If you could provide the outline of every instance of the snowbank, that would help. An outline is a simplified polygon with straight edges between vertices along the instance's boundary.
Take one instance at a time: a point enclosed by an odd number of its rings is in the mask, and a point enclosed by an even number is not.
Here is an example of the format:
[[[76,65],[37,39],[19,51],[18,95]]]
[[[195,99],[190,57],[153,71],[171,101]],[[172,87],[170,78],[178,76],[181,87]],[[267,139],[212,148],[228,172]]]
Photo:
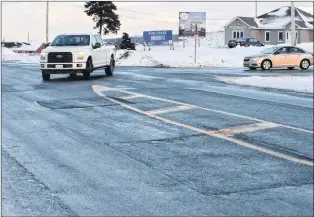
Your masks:
[[[3,47],[1,47],[2,61],[12,62],[27,63],[32,63],[36,64],[39,63],[39,57],[38,55],[20,54],[15,53],[10,49]]]
[[[248,77],[227,77],[217,76],[216,78],[217,80],[232,84],[244,85],[251,86],[268,88],[281,89],[294,91],[299,92],[313,93],[313,76],[289,76],[267,77],[254,76]]]
[[[194,40],[188,40],[184,49],[182,43],[174,44],[175,49],[171,51],[169,46],[161,46],[151,47],[151,51],[145,50],[138,46],[136,51],[128,51],[129,57],[118,60],[116,65],[125,66],[154,66],[177,67],[242,67],[244,57],[251,55],[257,54],[267,47],[271,47],[273,46],[257,47],[238,47],[230,49],[222,46],[217,46],[218,43],[214,43],[207,39],[202,39],[200,47],[197,47],[196,63],[194,63]],[[313,43],[306,43],[300,44],[298,46],[310,52],[313,52]],[[119,51],[121,56],[124,51]]]
[[[2,49],[2,57],[5,56],[14,56],[17,54],[15,53],[11,50],[5,47],[0,48]]]

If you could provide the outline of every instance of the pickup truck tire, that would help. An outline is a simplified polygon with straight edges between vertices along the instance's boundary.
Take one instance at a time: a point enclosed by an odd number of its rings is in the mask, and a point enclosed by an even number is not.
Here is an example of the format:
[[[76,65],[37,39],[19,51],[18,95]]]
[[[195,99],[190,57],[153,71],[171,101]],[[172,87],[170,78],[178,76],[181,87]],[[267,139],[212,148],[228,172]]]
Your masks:
[[[83,72],[83,76],[85,80],[89,80],[90,78],[90,74],[93,70],[93,67],[91,59],[88,59],[87,63],[86,64],[86,68]]]
[[[44,81],[48,81],[50,78],[50,74],[46,73],[44,72],[46,71],[42,71],[42,78]]]
[[[114,69],[115,67],[115,63],[113,57],[111,57],[110,61],[110,65],[105,68],[105,72],[107,76],[112,76],[113,74]]]

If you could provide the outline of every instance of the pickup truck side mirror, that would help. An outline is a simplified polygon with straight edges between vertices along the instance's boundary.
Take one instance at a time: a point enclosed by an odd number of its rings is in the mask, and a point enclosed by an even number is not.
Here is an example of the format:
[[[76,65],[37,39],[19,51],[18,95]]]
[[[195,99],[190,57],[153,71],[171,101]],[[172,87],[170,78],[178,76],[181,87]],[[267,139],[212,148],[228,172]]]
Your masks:
[[[96,49],[101,47],[101,44],[97,42],[93,48]]]
[[[277,51],[273,54],[276,55],[280,54],[279,51]]]

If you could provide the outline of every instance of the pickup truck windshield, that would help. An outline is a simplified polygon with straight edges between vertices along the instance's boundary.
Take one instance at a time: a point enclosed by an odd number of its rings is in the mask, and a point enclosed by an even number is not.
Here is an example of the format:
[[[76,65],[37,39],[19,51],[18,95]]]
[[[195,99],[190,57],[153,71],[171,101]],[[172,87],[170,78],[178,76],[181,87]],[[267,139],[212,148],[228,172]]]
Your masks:
[[[86,46],[90,45],[90,36],[88,35],[58,35],[53,41],[50,46]]]

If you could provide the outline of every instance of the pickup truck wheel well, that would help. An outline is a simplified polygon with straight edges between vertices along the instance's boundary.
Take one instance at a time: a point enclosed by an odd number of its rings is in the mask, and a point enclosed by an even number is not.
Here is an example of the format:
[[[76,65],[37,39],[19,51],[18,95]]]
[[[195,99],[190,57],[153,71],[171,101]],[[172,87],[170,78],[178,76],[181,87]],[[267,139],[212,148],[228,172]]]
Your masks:
[[[91,61],[92,65],[93,65],[92,57],[90,55],[87,60],[88,61],[86,62]]]

